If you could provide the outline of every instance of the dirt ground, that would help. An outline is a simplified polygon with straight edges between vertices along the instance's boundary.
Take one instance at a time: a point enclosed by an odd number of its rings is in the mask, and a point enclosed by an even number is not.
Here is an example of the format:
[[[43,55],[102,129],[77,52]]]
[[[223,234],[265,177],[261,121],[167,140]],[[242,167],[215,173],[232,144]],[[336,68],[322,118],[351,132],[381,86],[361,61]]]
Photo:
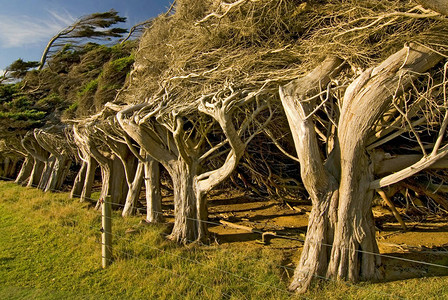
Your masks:
[[[264,198],[253,197],[239,193],[221,192],[213,193],[209,200],[209,230],[212,234],[216,242],[222,245],[236,243],[242,247],[264,247],[279,251],[279,255],[283,255],[285,268],[286,275],[291,276],[293,267],[297,264],[305,237],[309,213],[312,207],[306,202],[283,203],[277,199],[268,201]],[[422,262],[448,266],[448,219],[446,215],[406,215],[404,209],[399,210],[409,230],[404,231],[394,217],[389,208],[378,205],[373,208],[377,230],[377,239],[382,257],[382,270],[385,281],[422,277],[448,275],[448,269],[421,263]],[[165,197],[163,201],[163,209],[170,216],[173,212],[173,205],[171,197]]]

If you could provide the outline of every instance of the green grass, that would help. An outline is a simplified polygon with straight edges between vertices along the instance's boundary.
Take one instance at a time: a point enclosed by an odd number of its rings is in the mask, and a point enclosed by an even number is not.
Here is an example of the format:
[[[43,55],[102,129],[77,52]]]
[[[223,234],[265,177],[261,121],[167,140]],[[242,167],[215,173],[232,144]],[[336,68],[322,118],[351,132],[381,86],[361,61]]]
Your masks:
[[[100,230],[101,219],[100,214],[75,200],[69,199],[66,193],[43,193],[39,190],[21,187],[11,183],[0,182],[0,299],[236,299],[286,299],[303,298],[286,292],[288,281],[283,270],[280,266],[284,258],[279,251],[254,247],[246,249],[241,244],[235,245],[230,244],[206,246],[191,245],[186,247],[177,245],[164,239],[164,226],[139,225],[141,217],[121,218],[118,212],[114,213],[113,222],[114,239],[113,244],[114,261],[108,269],[101,269]],[[310,299],[385,299],[400,297],[414,299],[444,299],[448,294],[448,280],[445,276],[377,284],[348,285],[341,283],[318,283],[303,297]],[[132,233],[125,232],[133,229]]]

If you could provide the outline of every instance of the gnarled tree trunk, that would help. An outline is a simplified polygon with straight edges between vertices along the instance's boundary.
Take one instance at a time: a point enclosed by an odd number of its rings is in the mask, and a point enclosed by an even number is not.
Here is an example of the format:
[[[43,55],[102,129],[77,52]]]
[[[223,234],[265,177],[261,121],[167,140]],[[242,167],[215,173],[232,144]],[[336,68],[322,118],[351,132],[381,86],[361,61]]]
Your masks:
[[[143,184],[144,174],[144,162],[139,160],[137,163],[137,167],[134,173],[134,176],[131,182],[128,182],[128,191],[125,202],[125,205],[123,209],[122,216],[127,216],[135,214],[136,210],[136,205],[140,195],[141,189]],[[128,181],[131,179],[129,177]]]
[[[94,182],[96,169],[97,169],[98,165],[97,161],[94,159],[89,155],[87,159],[87,167],[85,179],[82,191],[81,193],[80,202],[83,202],[90,199],[92,191],[92,187]]]
[[[75,142],[79,149],[79,156],[82,161],[82,166],[78,173],[76,178],[75,183],[71,192],[72,197],[80,197],[80,202],[84,202],[90,200],[93,185],[95,177],[95,173],[98,166],[97,161],[89,154],[87,142],[83,140],[81,136],[77,132],[77,128],[73,127],[74,138]]]
[[[72,162],[65,148],[65,136],[62,135],[64,127],[49,127],[48,131],[36,129],[34,131],[34,137],[41,147],[50,153],[49,163],[46,165],[41,186],[44,191],[54,191],[60,189],[64,181]],[[53,132],[56,128],[57,132]]]
[[[37,188],[43,189],[47,182],[48,178],[47,178],[51,168],[50,153],[40,146],[37,141],[35,137],[33,132],[28,132],[22,140],[22,145],[25,150],[32,156],[34,160],[34,164],[33,169],[30,176],[30,179],[27,186],[39,187]]]
[[[162,209],[162,198],[160,186],[160,169],[159,162],[153,159],[150,155],[146,155],[144,163],[145,187],[146,200],[147,206],[147,215],[146,219],[148,222],[155,223],[161,222],[163,220]]]
[[[145,123],[140,123],[129,114],[140,111],[148,104],[141,104],[124,109],[117,114],[117,118],[121,126],[126,132],[131,137],[154,159],[162,164],[170,175],[173,181],[175,212],[175,222],[170,238],[182,243],[207,240],[208,236],[207,223],[208,214],[207,209],[206,194],[217,185],[227,178],[235,168],[247,145],[241,140],[241,136],[255,116],[266,108],[266,106],[258,107],[257,111],[247,119],[237,133],[232,120],[236,99],[240,92],[233,93],[224,99],[215,98],[209,95],[210,99],[218,99],[218,103],[208,103],[205,96],[198,107],[199,111],[213,118],[220,126],[230,146],[230,150],[223,165],[214,170],[201,173],[201,164],[204,158],[200,152],[202,143],[206,137],[191,132],[186,135],[184,128],[186,124],[182,116],[174,114],[173,125],[162,124],[157,118],[152,118],[152,113],[142,118]],[[251,101],[257,93],[253,93],[240,100],[240,105]],[[205,153],[205,157],[220,147],[216,147]],[[246,142],[250,140],[256,133],[250,135]],[[150,126],[145,125],[150,122]]]
[[[310,216],[309,228],[301,258],[289,289],[303,293],[308,287],[313,276],[325,276],[352,281],[374,279],[380,276],[377,268],[380,262],[378,254],[371,204],[373,197],[372,183],[374,178],[371,154],[367,151],[368,141],[375,123],[382,114],[389,108],[397,94],[406,89],[417,74],[425,71],[441,60],[440,56],[423,47],[411,45],[394,54],[377,67],[366,70],[347,89],[345,93],[337,129],[337,137],[335,146],[324,164],[321,159],[322,155],[318,146],[311,117],[315,105],[308,98],[318,93],[317,87],[326,85],[332,73],[336,71],[340,61],[335,58],[328,59],[308,75],[280,88],[280,95],[292,132],[301,166],[301,175],[305,186],[313,202],[313,210]]]
[[[70,198],[80,198],[83,188],[86,177],[87,169],[87,163],[84,161],[82,161],[80,169],[78,171],[77,175],[74,180],[70,195]]]
[[[30,176],[33,169],[33,163],[34,161],[30,154],[25,157],[25,159],[22,164],[21,168],[16,178],[15,183],[22,184],[28,181]]]
[[[27,185],[27,187],[37,187],[41,178],[44,167],[44,163],[39,160],[35,158],[34,157],[34,161],[33,168],[30,175]]]
[[[444,0],[417,0],[418,4],[419,3],[426,8],[428,8],[447,16],[448,16],[448,1]]]

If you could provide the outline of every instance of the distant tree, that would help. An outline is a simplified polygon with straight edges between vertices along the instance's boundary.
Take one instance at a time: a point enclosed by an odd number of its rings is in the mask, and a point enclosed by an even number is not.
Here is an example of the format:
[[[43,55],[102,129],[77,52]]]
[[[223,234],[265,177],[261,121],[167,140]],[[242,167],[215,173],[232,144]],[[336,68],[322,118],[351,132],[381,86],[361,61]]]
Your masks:
[[[39,66],[39,62],[35,61],[23,61],[23,60],[19,58],[10,65],[7,69],[7,70],[10,74],[11,77],[19,79],[19,78],[23,78],[26,74],[31,68],[34,68]]]
[[[0,77],[0,83],[7,80],[16,79],[22,79],[31,68],[34,68],[39,66],[39,62],[35,61],[23,61],[23,60],[19,58],[6,68],[5,73],[1,76]]]
[[[47,59],[52,48],[58,48],[63,46],[67,43],[71,43],[73,45],[81,44],[86,39],[108,39],[116,37],[120,37],[128,30],[117,27],[110,27],[118,23],[127,21],[125,17],[120,17],[115,10],[109,10],[111,11],[100,13],[96,13],[81,17],[71,25],[63,29],[50,39],[43,53],[40,61],[38,70],[42,69]],[[61,43],[56,42],[61,40],[65,41]]]

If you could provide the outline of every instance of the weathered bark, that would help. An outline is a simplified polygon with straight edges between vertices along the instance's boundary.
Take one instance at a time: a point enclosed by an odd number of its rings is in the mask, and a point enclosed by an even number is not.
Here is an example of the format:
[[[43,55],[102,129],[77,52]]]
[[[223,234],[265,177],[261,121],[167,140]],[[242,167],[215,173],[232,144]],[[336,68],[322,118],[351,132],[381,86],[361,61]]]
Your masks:
[[[290,288],[299,292],[305,291],[314,275],[332,277],[354,281],[379,278],[379,273],[377,268],[380,263],[375,235],[373,216],[371,210],[373,173],[372,158],[366,149],[376,120],[387,110],[397,93],[407,88],[418,73],[423,72],[432,67],[442,58],[425,48],[412,45],[391,56],[376,68],[368,69],[347,88],[342,104],[342,108],[337,130],[337,140],[333,151],[324,165],[321,160],[321,154],[317,144],[313,126],[308,116],[313,110],[313,101],[299,101],[313,95],[308,93],[318,86],[326,85],[325,80],[337,66],[336,59],[328,59],[320,66],[308,75],[280,88],[280,94],[291,128],[300,162],[303,182],[313,201],[313,211],[310,216],[310,223],[303,253]],[[331,255],[327,257],[328,251],[323,251],[323,246],[331,247]],[[330,218],[324,221],[328,213]],[[300,100],[294,104],[294,99]]]
[[[83,149],[84,156],[91,157],[99,164],[101,170],[102,182],[102,186],[99,200],[104,200],[109,194],[113,209],[117,209],[123,207],[128,187],[125,180],[125,171],[122,162],[107,148],[101,149],[99,140],[95,140],[85,128],[81,130],[77,126],[73,126],[73,135],[77,144]],[[100,201],[98,201],[95,209],[101,209]],[[81,201],[84,199],[81,196]]]
[[[199,239],[197,222],[196,203],[195,193],[193,189],[193,182],[196,170],[193,166],[186,162],[182,156],[180,155],[172,134],[164,127],[156,124],[154,129],[160,132],[159,136],[166,137],[165,143],[171,145],[167,150],[160,141],[156,138],[157,134],[146,127],[141,126],[123,117],[127,110],[118,113],[117,117],[122,127],[130,137],[134,139],[146,153],[164,166],[170,175],[173,181],[174,202],[175,210],[175,220],[173,230],[169,238],[180,243],[187,243]],[[134,106],[132,110],[137,109]]]
[[[316,136],[312,119],[307,117],[313,110],[312,103],[299,101],[309,97],[316,93],[320,83],[325,87],[330,80],[330,76],[343,62],[337,58],[330,58],[325,61],[310,74],[294,81],[285,86],[280,88],[280,96],[291,130],[300,164],[302,181],[309,194],[313,204],[309,220],[308,229],[300,261],[296,269],[290,289],[303,292],[307,289],[314,275],[325,276],[330,248],[328,246],[332,241],[333,229],[335,225],[334,210],[338,195],[337,191],[338,185],[336,180],[323,163]]]
[[[34,161],[32,157],[29,155],[28,154],[22,164],[22,166],[16,178],[15,183],[22,184],[28,181],[30,176],[33,169],[33,165]]]
[[[204,227],[200,233],[200,225],[205,227],[205,223],[197,219],[197,204],[196,193],[194,187],[194,177],[197,171],[197,165],[193,164],[189,165],[183,161],[179,161],[172,164],[170,171],[173,182],[174,204],[174,210],[175,218],[173,230],[169,238],[180,243],[188,243],[204,239],[204,237],[200,235],[207,231]]]
[[[128,192],[126,197],[125,204],[122,214],[123,217],[135,214],[136,210],[136,204],[139,198],[139,197],[143,183],[144,173],[144,162],[138,161],[136,170],[132,182],[128,183]]]
[[[444,15],[448,16],[448,1],[444,0],[417,0],[418,4],[419,3],[426,8],[432,9],[433,10]]]
[[[200,152],[203,138],[186,138],[182,116],[174,115],[175,121],[174,127],[171,131],[167,125],[159,123],[157,118],[144,117],[145,122],[151,122],[151,126],[147,126],[143,123],[141,124],[134,118],[126,118],[127,115],[145,107],[146,103],[124,109],[117,114],[117,118],[121,126],[140,146],[148,154],[163,165],[170,175],[173,181],[175,212],[175,220],[173,230],[170,236],[172,240],[182,243],[207,240],[208,236],[207,223],[208,213],[207,209],[206,194],[217,185],[226,179],[236,167],[239,160],[243,154],[246,146],[239,135],[246,129],[252,119],[267,106],[258,107],[257,111],[244,122],[238,133],[233,124],[233,110],[235,106],[235,99],[241,93],[232,91],[231,95],[224,99],[219,99],[217,103],[208,103],[205,96],[201,100],[198,110],[214,119],[220,126],[230,146],[230,150],[223,165],[212,171],[201,173],[201,163],[203,159]],[[257,93],[253,93],[240,100],[240,104],[246,103],[254,98]],[[247,139],[246,143],[256,134],[255,132]]]
[[[135,205],[138,200],[143,180],[143,165],[132,152],[128,146],[128,145],[106,136],[104,140],[110,149],[122,163],[124,172],[124,178],[120,178],[114,174],[114,178],[117,180],[113,183],[113,187],[119,189],[114,193],[121,193],[127,191],[127,194],[125,198],[122,214],[123,217],[131,215],[135,213]],[[123,186],[127,183],[127,187]],[[115,167],[117,171],[118,166]],[[118,196],[121,200],[121,196]]]
[[[162,199],[160,187],[160,169],[159,162],[155,161],[150,155],[146,155],[144,164],[145,184],[145,190],[147,206],[147,215],[146,220],[151,223],[157,223],[163,221],[162,208]]]
[[[102,181],[102,186],[99,199],[106,199],[106,196],[110,195],[110,200],[112,204],[112,208],[116,209],[121,208],[124,203],[125,198],[127,190],[127,186],[124,179],[125,178],[123,165],[117,157],[108,158],[104,156],[97,151],[92,151],[93,156],[99,163],[101,171]],[[98,202],[95,209],[101,209],[100,202]]]
[[[65,155],[61,155],[57,157],[56,156],[47,182],[47,183],[44,189],[45,193],[47,191],[52,191],[59,190],[61,187],[67,173],[67,169],[70,165],[71,164],[71,160]]]
[[[70,195],[70,198],[80,198],[83,188],[86,177],[87,169],[87,163],[83,160],[82,163],[73,184]]]
[[[53,170],[53,166],[55,165],[56,159],[53,155],[50,154],[49,158],[45,161],[44,162],[44,167],[43,172],[38,185],[37,188],[43,190],[47,191],[46,190],[47,185],[49,182],[50,177]]]
[[[73,135],[75,142],[79,149],[79,156],[85,166],[85,173],[84,180],[80,184],[82,187],[80,193],[81,194],[77,194],[80,199],[80,202],[84,202],[90,200],[92,188],[95,177],[95,173],[98,166],[98,162],[93,158],[89,151],[89,145],[87,140],[83,139],[75,125],[73,128]],[[73,197],[77,195],[74,193],[79,191],[75,190],[72,190]],[[83,170],[81,168],[80,172]]]
[[[32,132],[28,132],[25,136],[22,141],[22,145],[25,150],[34,158],[34,165],[33,170],[30,177],[30,181],[28,182],[28,186],[33,186],[42,189],[44,188],[47,182],[51,166],[50,153],[40,146]]]
[[[34,161],[33,168],[30,175],[27,185],[27,187],[37,187],[41,178],[44,167],[44,163],[39,160],[35,158],[34,157]]]
[[[124,206],[126,200],[126,196],[128,191],[128,186],[125,179],[125,172],[124,167],[122,163],[118,158],[114,157],[112,163],[112,169],[111,169],[109,182],[110,182],[109,194],[111,197],[112,207],[115,209],[122,209]]]
[[[95,173],[98,166],[98,163],[90,156],[88,156],[86,162],[87,160],[87,166],[85,179],[82,190],[80,198],[80,202],[84,202],[88,200],[90,200],[92,188],[94,181],[95,177]]]
[[[65,136],[63,134],[65,127],[61,126],[57,127],[53,126],[45,130],[34,129],[34,136],[38,144],[44,149],[50,153],[50,159],[49,157],[50,164],[46,165],[46,168],[44,172],[44,176],[41,184],[44,191],[54,191],[60,189],[64,181],[71,163],[71,159],[67,153],[66,148]]]
[[[395,155],[391,157],[382,153],[378,155],[378,159],[375,159],[374,168],[374,173],[377,175],[382,175],[394,173],[404,169],[408,168],[422,160],[423,155],[414,154],[404,155]],[[448,169],[448,159],[444,158],[436,161],[426,168],[433,169]]]
[[[327,275],[354,281],[374,279],[380,277],[377,268],[379,264],[378,248],[375,238],[374,224],[371,209],[371,203],[373,199],[373,191],[371,185],[373,178],[373,171],[372,160],[366,150],[368,138],[372,135],[372,127],[381,115],[385,113],[394,97],[402,91],[408,88],[417,73],[422,73],[435,65],[441,60],[441,56],[421,46],[411,45],[392,55],[376,68],[367,70],[354,82],[347,89],[344,98],[338,129],[341,163],[341,177],[339,193],[338,219],[329,267]]]
[[[3,161],[3,172],[2,176],[8,178],[14,178],[14,177],[16,174],[17,170],[17,166],[19,162],[19,160],[17,157],[9,158],[11,157],[6,157]]]

